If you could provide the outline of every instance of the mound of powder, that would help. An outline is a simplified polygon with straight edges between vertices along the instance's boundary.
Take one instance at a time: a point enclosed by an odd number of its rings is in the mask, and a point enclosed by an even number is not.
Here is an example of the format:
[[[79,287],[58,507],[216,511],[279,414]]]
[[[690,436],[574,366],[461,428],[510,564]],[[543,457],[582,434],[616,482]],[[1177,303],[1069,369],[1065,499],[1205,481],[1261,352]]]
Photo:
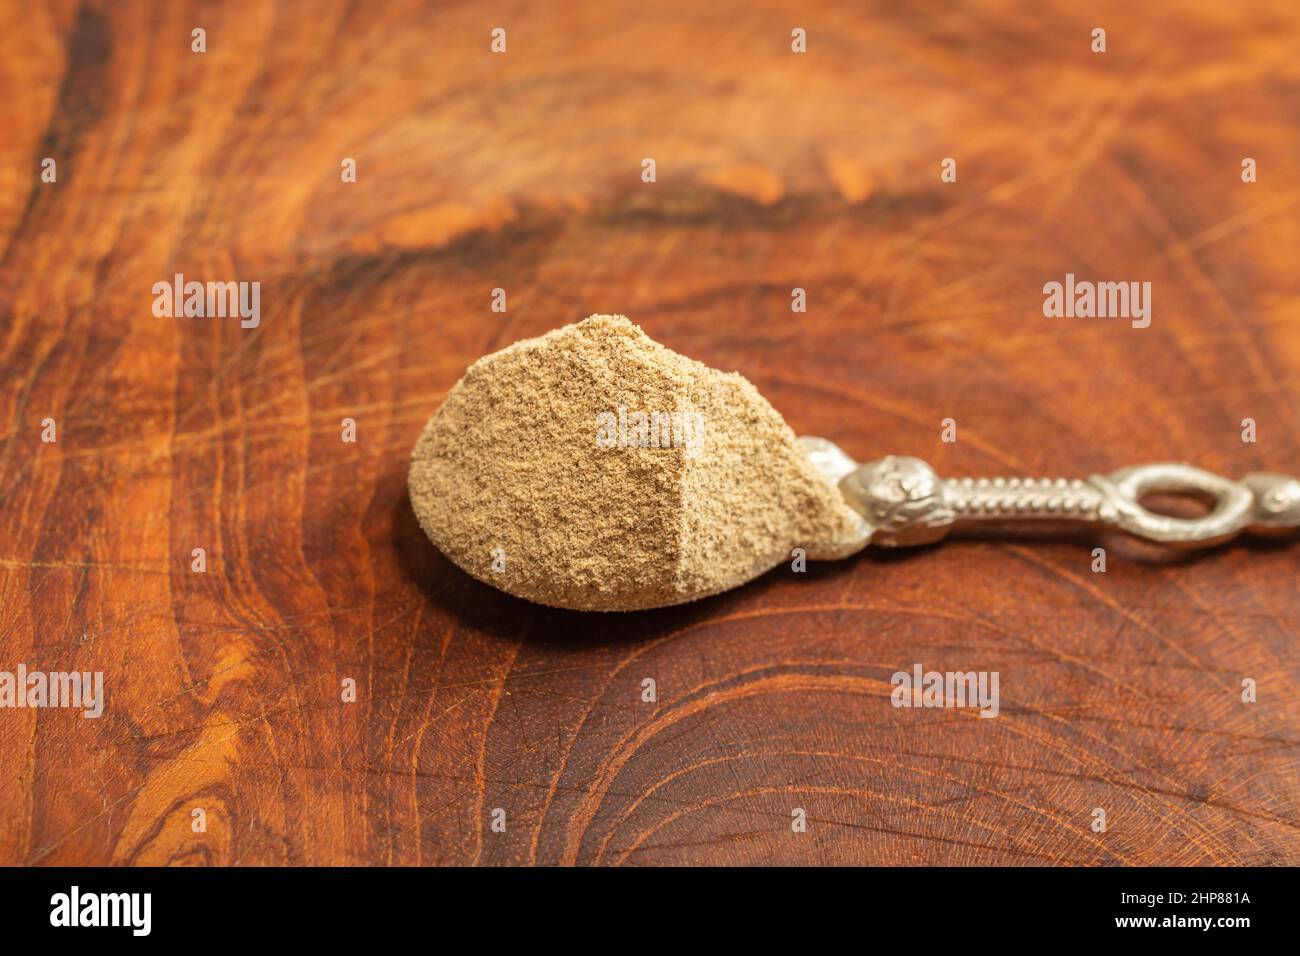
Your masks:
[[[844,502],[837,488],[817,471],[785,421],[744,377],[712,369],[659,345],[623,316],[597,315],[533,339],[524,340],[474,362],[427,425],[413,451],[408,483],[413,507],[424,531],[443,553],[470,575],[512,594],[541,604],[583,610],[635,610],[685,602],[727,590],[791,559],[792,548],[802,547],[810,559],[840,558],[861,548],[864,540],[862,521]]]

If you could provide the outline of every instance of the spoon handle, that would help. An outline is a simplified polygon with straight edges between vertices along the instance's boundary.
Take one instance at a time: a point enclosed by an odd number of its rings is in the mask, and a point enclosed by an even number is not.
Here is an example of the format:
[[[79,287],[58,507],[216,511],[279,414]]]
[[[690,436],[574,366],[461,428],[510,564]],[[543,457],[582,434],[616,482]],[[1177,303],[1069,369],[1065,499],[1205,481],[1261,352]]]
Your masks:
[[[858,466],[833,444],[819,439],[802,440],[820,470],[838,484],[847,501],[872,528],[870,543],[887,547],[927,544],[940,540],[952,530],[991,524],[1043,522],[1095,525],[1118,529],[1141,539],[1174,547],[1192,549],[1216,545],[1242,534],[1281,535],[1300,529],[1300,480],[1281,474],[1254,473],[1236,482],[1183,463],[1158,463],[1136,466],[1086,478],[941,478],[926,462],[907,456],[889,456]],[[1140,503],[1143,496],[1158,492],[1182,495],[1208,502],[1211,510],[1198,518],[1180,518],[1154,513]]]

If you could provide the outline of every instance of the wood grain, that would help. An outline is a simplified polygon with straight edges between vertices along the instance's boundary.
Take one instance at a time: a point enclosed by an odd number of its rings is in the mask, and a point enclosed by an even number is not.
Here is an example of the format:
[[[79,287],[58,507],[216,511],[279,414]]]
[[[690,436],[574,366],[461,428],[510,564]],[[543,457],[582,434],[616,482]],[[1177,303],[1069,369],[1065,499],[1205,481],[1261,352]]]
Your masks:
[[[1300,469],[1300,135],[1300,9],[1285,1],[1240,4],[756,3],[7,3],[0,5],[0,669],[103,670],[109,706],[97,721],[66,710],[0,710],[0,862],[26,864],[663,864],[667,863],[1080,864],[1300,864],[1300,607],[1296,546],[1238,546],[1179,561],[1139,561],[1115,545],[1106,574],[1093,574],[1088,540],[978,540],[773,574],[746,588],[693,606],[621,617],[540,610],[474,583],[425,543],[404,494],[406,458],[421,425],[476,356],[597,311],[625,312],[672,349],[748,376],[800,433],[831,436],[862,459],[889,452],[924,456],[945,474],[1087,474],[1139,462],[1181,458],[1222,473]],[[914,665],[1001,673],[1001,716],[890,707],[889,675]],[[1154,323],[1042,317],[1042,284],[1064,276],[1153,282]],[[179,272],[191,279],[261,281],[262,323],[153,317],[151,286]],[[808,314],[790,314],[794,286],[808,289]],[[508,53],[488,51],[494,26],[508,29]],[[794,26],[808,30],[808,54],[789,52]],[[959,160],[957,183],[938,181],[945,156]],[[190,572],[192,548],[208,549],[208,573]],[[1242,157],[1258,160],[1259,182],[1241,183]],[[1108,29],[1108,53],[1089,52],[1095,26]],[[492,288],[508,290],[508,313],[489,310]],[[1258,444],[1242,444],[1242,418],[1258,421]],[[358,421],[358,443],[339,440],[343,417]],[[42,158],[57,159],[58,182],[40,182]],[[342,158],[357,159],[358,182],[340,182]],[[1240,701],[1242,678],[1258,681],[1258,703]],[[44,417],[57,419],[58,443],[40,442]],[[644,156],[656,158],[658,182],[640,182]],[[956,445],[938,438],[946,417],[959,422]],[[208,52],[190,52],[191,29],[202,26]],[[658,703],[641,702],[644,678],[657,681]],[[490,831],[493,808],[506,809],[506,833]]]

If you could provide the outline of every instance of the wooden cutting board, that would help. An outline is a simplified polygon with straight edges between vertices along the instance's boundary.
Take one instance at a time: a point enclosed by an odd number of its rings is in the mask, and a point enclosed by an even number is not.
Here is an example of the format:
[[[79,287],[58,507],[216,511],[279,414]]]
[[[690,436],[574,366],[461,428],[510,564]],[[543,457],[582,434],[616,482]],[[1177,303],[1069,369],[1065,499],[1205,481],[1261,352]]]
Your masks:
[[[1107,571],[1094,573],[1091,538],[982,539],[773,573],[745,588],[692,606],[635,615],[583,615],[532,607],[470,580],[426,544],[404,492],[408,454],[421,426],[474,358],[595,312],[624,312],[670,348],[750,378],[799,433],[830,436],[862,460],[890,452],[922,456],[945,474],[1086,475],[1140,462],[1183,459],[1235,478],[1251,470],[1300,471],[1300,59],[1300,12],[1293,3],[1025,4],[636,3],[607,1],[559,6],[395,3],[8,3],[0,18],[0,670],[102,672],[107,704],[97,720],[68,709],[0,709],[0,864],[462,864],[471,863],[1300,864],[1300,548],[1243,544],[1170,562],[1107,541]],[[1000,713],[891,707],[891,674],[923,668],[1000,673]],[[1151,320],[1043,317],[1043,284],[1065,277],[1152,283]],[[190,281],[260,282],[260,321],[156,315],[154,286],[180,274]]]

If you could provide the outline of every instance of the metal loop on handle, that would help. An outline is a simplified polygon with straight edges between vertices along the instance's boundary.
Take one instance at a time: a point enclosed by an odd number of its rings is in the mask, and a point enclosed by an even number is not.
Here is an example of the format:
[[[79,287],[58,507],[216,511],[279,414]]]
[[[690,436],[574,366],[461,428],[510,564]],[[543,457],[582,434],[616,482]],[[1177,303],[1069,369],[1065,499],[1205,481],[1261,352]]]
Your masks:
[[[1155,542],[1186,547],[1209,546],[1229,540],[1249,526],[1254,511],[1254,498],[1250,490],[1241,484],[1192,466],[1179,463],[1156,463],[1120,469],[1107,476],[1093,476],[1090,481],[1104,496],[1098,518],[1138,537]],[[1214,501],[1210,512],[1199,518],[1180,518],[1154,513],[1141,504],[1141,498],[1154,491],[1203,497]]]

